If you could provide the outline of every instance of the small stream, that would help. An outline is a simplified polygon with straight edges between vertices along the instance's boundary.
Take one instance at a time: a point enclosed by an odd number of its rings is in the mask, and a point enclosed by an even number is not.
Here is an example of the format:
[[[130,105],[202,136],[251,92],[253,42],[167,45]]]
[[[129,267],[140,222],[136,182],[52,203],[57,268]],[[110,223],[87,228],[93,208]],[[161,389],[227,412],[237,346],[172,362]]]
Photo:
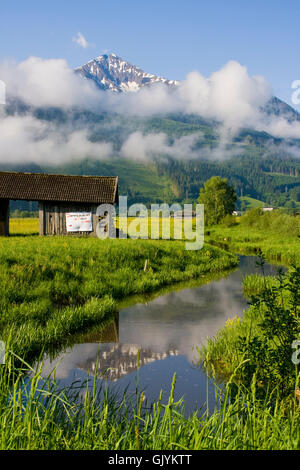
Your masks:
[[[249,274],[260,272],[256,265],[257,258],[253,256],[240,256],[240,266],[234,271],[217,280],[213,280],[208,283],[192,287],[186,287],[161,295],[149,301],[145,298],[132,305],[121,307],[119,313],[105,330],[99,333],[95,331],[80,338],[78,342],[51,361],[46,358],[44,362],[44,377],[56,365],[55,377],[61,387],[68,386],[77,381],[86,381],[88,374],[91,378],[97,366],[102,378],[97,379],[100,387],[105,382],[111,391],[121,393],[128,387],[127,393],[135,393],[137,379],[139,384],[139,389],[144,391],[148,402],[156,400],[163,389],[163,401],[167,401],[173,376],[176,371],[177,377],[175,393],[176,400],[184,396],[187,415],[206,404],[212,407],[215,397],[215,387],[201,368],[197,364],[199,358],[196,347],[206,343],[207,337],[212,337],[226,323],[227,319],[236,315],[240,317],[248,306],[242,291],[242,278]],[[278,267],[266,263],[264,272],[268,275],[277,273]],[[138,356],[140,365],[138,370]]]

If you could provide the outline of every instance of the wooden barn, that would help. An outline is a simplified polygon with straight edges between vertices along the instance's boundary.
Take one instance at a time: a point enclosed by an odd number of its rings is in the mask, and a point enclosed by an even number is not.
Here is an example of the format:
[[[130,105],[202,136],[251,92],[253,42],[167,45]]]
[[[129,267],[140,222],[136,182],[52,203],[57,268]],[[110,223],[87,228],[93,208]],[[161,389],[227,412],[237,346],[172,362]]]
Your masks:
[[[118,197],[118,177],[90,176],[75,176],[11,172],[0,172],[0,236],[9,236],[9,200],[17,200],[38,201],[39,205],[40,235],[84,234],[90,236],[96,236],[96,228],[98,221],[96,210],[100,204],[116,204]]]

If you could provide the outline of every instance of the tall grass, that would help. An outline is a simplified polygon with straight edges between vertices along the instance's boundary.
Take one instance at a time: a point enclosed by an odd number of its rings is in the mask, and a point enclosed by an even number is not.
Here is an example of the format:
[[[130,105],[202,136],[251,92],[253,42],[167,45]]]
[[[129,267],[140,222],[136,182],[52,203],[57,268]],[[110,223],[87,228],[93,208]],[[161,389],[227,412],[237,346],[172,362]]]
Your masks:
[[[196,413],[186,418],[182,406],[182,401],[174,402],[174,391],[176,384],[176,374],[171,385],[168,403],[162,405],[161,396],[151,406],[144,401],[143,393],[137,390],[135,399],[130,403],[125,397],[118,399],[105,390],[100,401],[96,375],[87,383],[79,388],[77,384],[60,390],[50,376],[42,379],[42,369],[31,370],[23,363],[23,369],[16,369],[13,354],[7,354],[7,364],[0,377],[0,448],[8,450],[16,449],[63,450],[158,450],[162,449],[175,450],[211,450],[300,449],[300,420],[299,405],[294,401],[288,410],[278,399],[271,401],[268,396],[262,403],[256,397],[257,386],[254,378],[251,388],[247,390],[240,385],[233,398],[230,380],[220,397],[216,388],[216,398],[215,409]],[[24,369],[31,373],[30,380],[24,373]]]
[[[275,276],[270,276],[266,277],[256,274],[252,274],[245,277],[242,282],[243,292],[244,296],[249,299],[253,296],[257,296],[261,293],[263,289],[268,288],[270,289],[273,286],[279,286],[279,283]]]
[[[300,380],[298,368],[292,361],[292,345],[294,341],[300,339],[300,312],[299,308],[300,290],[300,269],[293,265],[287,273],[280,272],[276,278],[250,275],[244,279],[244,291],[250,300],[250,308],[244,312],[243,319],[235,316],[227,321],[225,327],[218,331],[215,337],[208,339],[207,343],[199,352],[202,360],[207,368],[215,371],[218,376],[224,380],[230,376],[234,370],[243,360],[247,359],[246,364],[237,375],[239,381],[245,384],[249,383],[254,372],[259,379],[261,393],[264,394],[268,388],[277,386],[282,398],[289,396],[293,391],[295,379]]]

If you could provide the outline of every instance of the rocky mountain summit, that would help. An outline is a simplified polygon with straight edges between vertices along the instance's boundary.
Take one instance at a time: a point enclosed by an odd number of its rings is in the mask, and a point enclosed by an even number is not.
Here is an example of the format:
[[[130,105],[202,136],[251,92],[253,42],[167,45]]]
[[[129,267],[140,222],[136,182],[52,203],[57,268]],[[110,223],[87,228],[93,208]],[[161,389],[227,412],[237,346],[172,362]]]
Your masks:
[[[91,60],[82,66],[77,68],[75,71],[85,78],[93,80],[100,89],[109,90],[116,92],[132,92],[137,91],[142,87],[151,85],[155,83],[164,83],[171,86],[174,86],[180,82],[174,80],[170,80],[148,73],[126,61],[114,54],[110,54],[108,55],[103,55]]]

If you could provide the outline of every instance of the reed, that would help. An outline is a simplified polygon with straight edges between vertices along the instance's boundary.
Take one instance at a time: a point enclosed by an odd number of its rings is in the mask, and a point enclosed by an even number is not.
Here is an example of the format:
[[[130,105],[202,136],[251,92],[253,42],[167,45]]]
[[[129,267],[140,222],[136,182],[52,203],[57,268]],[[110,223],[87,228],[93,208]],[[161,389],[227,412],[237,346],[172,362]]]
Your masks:
[[[90,381],[80,386],[75,383],[68,388],[60,389],[50,375],[43,379],[42,364],[34,370],[24,363],[22,369],[17,369],[14,363],[16,357],[8,352],[5,369],[0,377],[0,449],[12,450],[149,450],[248,450],[265,449],[269,450],[300,449],[300,419],[299,406],[296,402],[287,410],[279,399],[271,400],[271,394],[262,402],[256,398],[256,387],[255,376],[250,389],[240,386],[233,398],[230,380],[221,395],[216,385],[216,401],[214,409],[195,413],[185,418],[182,400],[174,402],[174,391],[176,383],[176,375],[170,385],[170,395],[167,403],[162,403],[161,395],[155,403],[150,404],[144,401],[143,392],[137,389],[135,398],[131,403],[124,397],[112,396],[105,388],[100,401],[97,383],[97,376],[90,377]]]

